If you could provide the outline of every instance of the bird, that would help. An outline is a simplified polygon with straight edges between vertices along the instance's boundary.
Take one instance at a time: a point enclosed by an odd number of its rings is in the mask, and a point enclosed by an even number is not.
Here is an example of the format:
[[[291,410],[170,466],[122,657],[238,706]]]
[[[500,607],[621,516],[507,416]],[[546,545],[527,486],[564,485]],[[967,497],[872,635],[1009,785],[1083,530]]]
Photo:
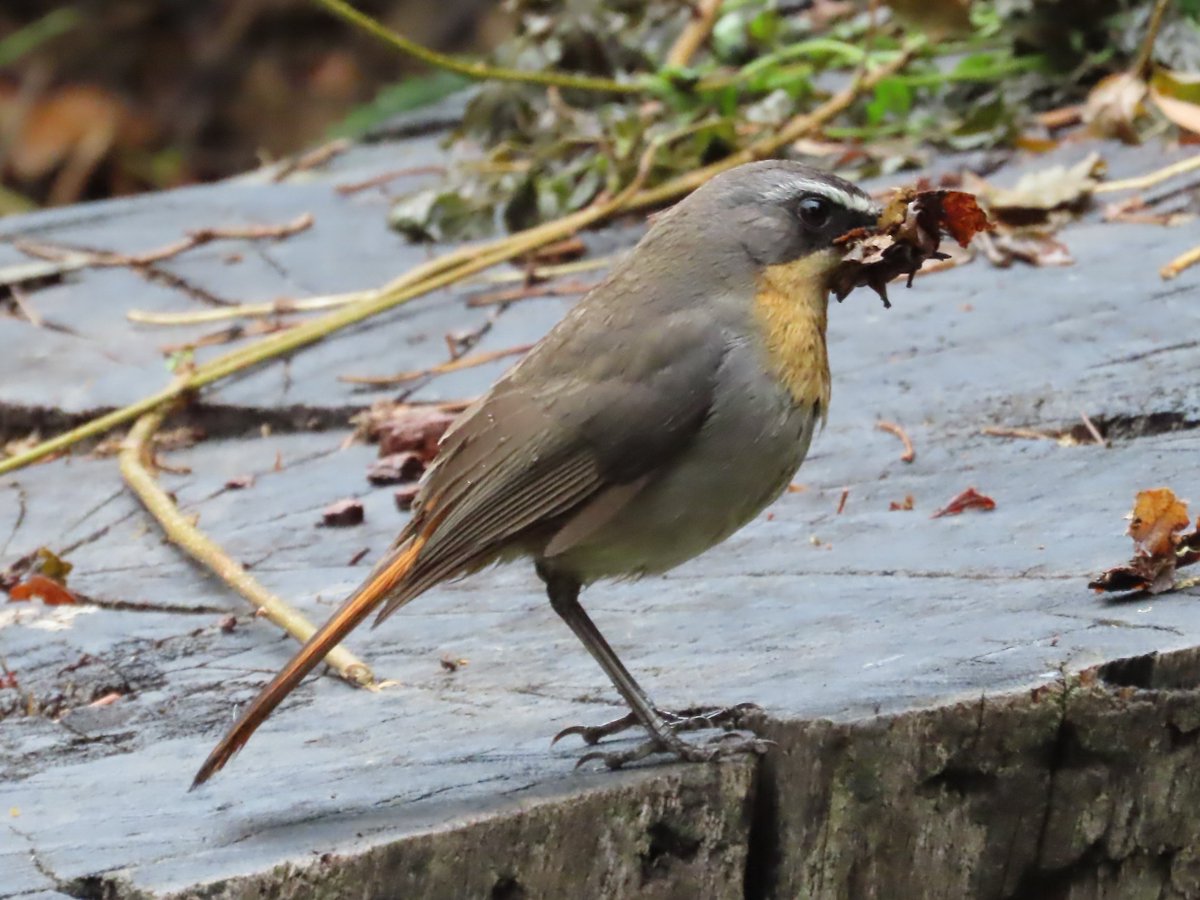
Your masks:
[[[705,743],[687,741],[679,732],[720,721],[720,716],[679,715],[657,708],[579,603],[581,590],[597,581],[659,575],[719,544],[766,508],[791,482],[828,410],[831,380],[826,335],[830,280],[843,254],[835,240],[849,231],[875,224],[880,210],[869,195],[851,182],[796,161],[774,160],[742,164],[715,176],[653,220],[641,240],[530,352],[459,416],[446,432],[420,484],[411,518],[365,580],[241,713],[195,775],[194,789],[223,767],[274,709],[348,633],[376,611],[376,625],[431,587],[498,563],[530,558],[553,609],[594,658],[629,708],[629,716],[606,725],[565,729],[590,742],[636,722],[649,736],[634,749],[592,754],[614,768],[659,752],[684,761],[706,761],[733,753],[763,752],[765,741],[733,734]]]

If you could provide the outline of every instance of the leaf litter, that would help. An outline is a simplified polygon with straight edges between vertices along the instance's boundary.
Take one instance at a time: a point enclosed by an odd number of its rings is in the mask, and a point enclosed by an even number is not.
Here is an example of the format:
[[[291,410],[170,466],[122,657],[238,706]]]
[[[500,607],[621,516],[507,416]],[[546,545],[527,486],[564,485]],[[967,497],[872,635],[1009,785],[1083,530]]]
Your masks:
[[[932,513],[931,518],[937,518],[954,515],[958,515],[968,510],[990,511],[995,509],[996,503],[992,498],[979,492],[973,487],[969,487],[957,495],[945,506]]]
[[[1127,531],[1134,543],[1134,554],[1128,563],[1108,569],[1091,580],[1087,586],[1098,592],[1116,592],[1141,591],[1156,594],[1179,589],[1191,584],[1176,581],[1176,570],[1200,561],[1200,517],[1190,532],[1184,533],[1190,520],[1186,501],[1179,500],[1170,488],[1161,487],[1140,491],[1137,495]]]
[[[876,292],[887,309],[891,306],[887,293],[887,283],[903,275],[909,287],[916,273],[927,260],[942,260],[948,256],[939,249],[943,235],[951,237],[965,248],[976,234],[992,229],[990,221],[971,194],[959,191],[943,190],[920,191],[914,188],[904,188],[896,191],[884,208],[875,227],[855,229],[835,241],[847,249],[832,279],[831,289],[840,302],[856,287],[865,286]]]
[[[46,606],[75,605],[80,601],[66,586],[67,578],[74,566],[45,547],[41,547],[17,561],[0,573],[0,585],[8,594],[10,602],[27,602],[39,597]]]

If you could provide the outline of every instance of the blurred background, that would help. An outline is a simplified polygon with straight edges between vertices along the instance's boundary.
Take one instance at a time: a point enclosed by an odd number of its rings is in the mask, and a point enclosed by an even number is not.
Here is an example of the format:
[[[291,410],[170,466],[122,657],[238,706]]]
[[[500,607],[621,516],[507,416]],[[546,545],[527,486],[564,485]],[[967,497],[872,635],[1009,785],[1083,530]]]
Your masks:
[[[64,3],[48,0],[5,0],[0,6],[0,214],[222,178],[355,129],[354,112],[369,103],[386,107],[391,100],[381,87],[397,85],[414,67],[407,58],[303,0],[103,0]],[[355,5],[423,44],[442,50],[471,53],[489,49],[511,32],[509,18],[493,0],[359,0]]]
[[[354,7],[422,45],[527,72],[581,72],[613,79],[643,79],[644,88],[629,96],[490,82],[475,94],[457,135],[473,139],[479,161],[397,210],[393,223],[418,237],[470,237],[489,232],[499,208],[508,227],[517,229],[568,212],[629,181],[649,140],[671,137],[647,179],[650,185],[713,161],[773,131],[850,75],[867,46],[894,53],[905,31],[924,31],[930,44],[909,70],[881,82],[819,136],[790,148],[856,178],[923,166],[940,152],[1049,150],[1074,137],[1081,121],[1087,134],[1135,143],[1155,135],[1188,144],[1200,139],[1200,0],[514,0],[353,0]],[[469,82],[444,70],[423,71],[408,56],[308,0],[5,0],[0,7],[0,214],[220,179],[340,137],[352,137]],[[715,10],[699,46],[680,64],[668,59],[676,39],[705,9]]]

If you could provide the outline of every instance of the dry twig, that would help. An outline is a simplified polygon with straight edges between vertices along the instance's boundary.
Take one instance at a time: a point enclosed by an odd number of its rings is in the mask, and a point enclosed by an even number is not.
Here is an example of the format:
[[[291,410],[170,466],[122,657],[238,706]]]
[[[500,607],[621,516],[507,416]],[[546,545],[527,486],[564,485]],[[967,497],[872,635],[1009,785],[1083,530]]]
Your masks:
[[[1107,446],[1107,442],[1101,434],[1097,427],[1089,416],[1081,410],[1080,415],[1084,425],[1090,435],[1094,440],[1096,444],[1103,446]]]
[[[901,440],[904,450],[900,458],[903,462],[910,463],[915,460],[915,451],[910,438],[902,426],[897,423],[886,421],[880,421],[875,424],[877,429],[894,435]]]
[[[161,353],[168,356],[172,354],[192,351],[198,348],[222,345],[253,336],[277,333],[293,326],[280,322],[255,322],[248,325],[232,325],[215,332],[203,335],[186,341],[161,345],[158,347]]]
[[[709,37],[711,33],[723,0],[700,0],[693,8],[691,19],[675,40],[666,57],[665,64],[672,67],[686,67],[691,59]]]
[[[341,195],[348,195],[375,187],[380,187],[400,178],[422,176],[437,176],[444,175],[446,171],[445,167],[436,165],[425,165],[391,170],[359,181],[343,183],[335,186],[335,190]]]
[[[1197,245],[1169,262],[1160,269],[1160,276],[1165,280],[1173,279],[1189,268],[1200,263],[1200,245]]]
[[[60,263],[76,268],[130,267],[143,268],[165,261],[187,251],[216,240],[227,239],[279,239],[293,235],[311,227],[314,220],[311,214],[305,213],[291,221],[277,226],[265,225],[210,227],[188,231],[185,237],[156,249],[133,255],[110,251],[80,250],[47,243],[22,240],[14,241],[13,246],[27,255],[43,260]]]
[[[474,307],[509,304],[520,300],[547,297],[575,296],[586,293],[595,286],[595,282],[570,281],[557,284],[537,283],[530,285],[477,294],[467,299],[467,306]]]
[[[343,375],[338,377],[339,381],[355,384],[379,387],[387,387],[401,385],[412,381],[479,366],[507,357],[526,353],[533,347],[532,343],[455,358],[445,363],[424,369],[404,372],[389,376],[363,376]]]
[[[315,633],[316,627],[282,600],[265,589],[219,546],[199,530],[182,513],[152,474],[151,442],[165,415],[160,407],[142,416],[129,432],[119,456],[120,471],[126,483],[157,521],[170,540],[210,570],[262,612],[265,617],[303,643]],[[354,685],[366,687],[374,684],[374,677],[369,667],[339,644],[326,658],[326,662],[344,679]]]
[[[29,305],[23,291],[15,284],[10,286],[9,290],[11,299],[19,312],[25,317],[28,322],[38,328],[43,327],[44,321],[41,316],[33,307]]]
[[[309,170],[323,165],[332,159],[348,150],[354,144],[347,138],[339,138],[324,144],[291,159],[284,163],[272,177],[272,181],[280,182],[295,173]]]
[[[1017,428],[997,426],[989,426],[981,429],[980,433],[988,436],[1027,439],[1034,439],[1059,440],[1060,435],[1026,428]]]
[[[1200,154],[1176,162],[1146,174],[1116,181],[1100,183],[1093,190],[1093,194],[1099,194],[1110,193],[1125,190],[1143,190],[1175,177],[1200,168]]]
[[[126,316],[129,320],[141,324],[168,326],[203,324],[237,318],[271,317],[303,312],[319,311],[342,307],[363,299],[373,291],[357,291],[342,294],[324,295],[294,300],[284,298],[265,303],[232,305],[213,309],[163,313],[136,309],[127,311]]]

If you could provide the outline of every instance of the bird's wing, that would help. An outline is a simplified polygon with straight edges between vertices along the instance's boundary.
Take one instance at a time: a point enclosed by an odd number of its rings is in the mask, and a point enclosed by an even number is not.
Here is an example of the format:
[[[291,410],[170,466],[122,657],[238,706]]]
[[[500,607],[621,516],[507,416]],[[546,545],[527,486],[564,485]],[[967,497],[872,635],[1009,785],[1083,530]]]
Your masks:
[[[442,579],[484,566],[526,532],[571,513],[605,490],[633,485],[666,464],[694,438],[708,413],[725,349],[722,333],[699,324],[689,312],[655,316],[627,305],[600,317],[583,302],[449,431],[424,481],[414,517],[368,578],[244,710],[196,774],[193,789],[225,765],[262,722],[328,652],[381,603],[380,620]]]
[[[698,323],[693,316],[678,316],[657,333],[630,335],[622,329],[591,337],[585,347],[577,329],[565,327],[499,385],[452,429],[423,485],[418,515],[395,549],[399,552],[406,541],[421,540],[422,547],[402,582],[395,585],[379,616],[380,620],[435,583],[492,561],[501,551],[530,530],[557,522],[604,492],[640,482],[670,460],[691,441],[707,416],[725,348],[722,336]],[[627,502],[634,492],[620,492]]]

